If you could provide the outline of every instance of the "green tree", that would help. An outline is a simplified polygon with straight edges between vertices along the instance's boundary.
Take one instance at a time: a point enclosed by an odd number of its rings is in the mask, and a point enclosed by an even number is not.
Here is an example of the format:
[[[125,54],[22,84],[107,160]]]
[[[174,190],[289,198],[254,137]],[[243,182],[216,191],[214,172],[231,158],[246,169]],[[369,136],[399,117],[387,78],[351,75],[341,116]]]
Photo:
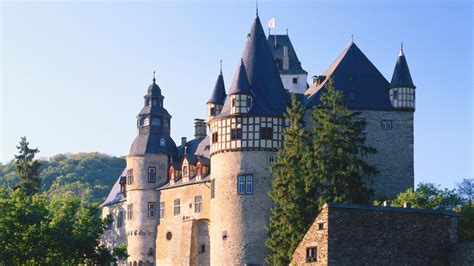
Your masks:
[[[474,240],[474,208],[471,203],[466,203],[458,209],[460,216],[458,219],[458,240],[462,241],[469,240]]]
[[[36,194],[39,190],[41,181],[38,175],[38,170],[40,165],[38,161],[34,159],[35,155],[40,151],[37,149],[32,149],[28,147],[29,143],[25,137],[21,137],[19,145],[17,148],[19,150],[19,154],[15,156],[15,163],[16,170],[21,180],[19,186],[28,195]]]
[[[469,203],[472,204],[474,199],[474,179],[472,179],[464,178],[461,183],[458,184],[457,190],[460,197],[461,197]]]
[[[439,188],[439,186],[432,183],[418,183],[416,190],[411,188],[405,191],[398,194],[396,198],[391,201],[391,205],[395,207],[402,207],[405,202],[410,202],[413,208],[417,208],[439,210],[453,210],[457,208],[463,204],[463,200],[456,192],[456,190],[443,189]],[[382,202],[375,201],[376,205],[380,205]]]
[[[304,109],[293,96],[291,105],[287,110],[285,118],[291,125],[283,131],[284,144],[271,168],[274,176],[270,196],[274,203],[267,229],[269,233],[269,237],[266,243],[271,251],[266,259],[269,264],[276,265],[287,265],[295,248],[308,229],[318,212],[325,202],[340,202],[367,203],[371,197],[373,192],[367,185],[376,173],[375,167],[368,164],[364,161],[366,155],[376,153],[375,149],[365,145],[366,136],[363,130],[364,122],[357,118],[359,113],[350,111],[344,102],[344,95],[335,89],[331,81],[326,92],[321,95],[321,105],[313,110],[310,131],[303,127]]]
[[[125,244],[121,244],[119,245],[113,249],[112,255],[118,260],[120,261],[124,261],[129,257],[127,249],[127,245]]]
[[[296,248],[297,244],[308,225],[314,217],[317,210],[313,203],[313,198],[307,196],[305,192],[305,177],[307,173],[309,155],[308,136],[308,132],[303,126],[304,109],[293,95],[291,106],[286,109],[285,118],[290,124],[283,132],[283,137],[285,141],[285,145],[277,154],[276,161],[272,164],[271,168],[274,178],[272,184],[272,189],[269,193],[270,198],[274,201],[274,206],[271,211],[270,221],[267,227],[270,236],[265,244],[272,250],[266,258],[268,264],[275,265],[287,265],[290,260],[292,251]]]
[[[377,171],[375,167],[363,161],[367,155],[376,153],[375,149],[365,144],[366,136],[363,130],[365,122],[357,117],[361,114],[350,111],[345,103],[344,96],[342,92],[335,89],[332,81],[330,81],[326,92],[321,95],[321,106],[313,109],[311,135],[313,171],[307,176],[306,187],[310,188],[322,186],[314,196],[318,198],[317,205],[320,209],[325,202],[347,202],[363,204],[368,203],[374,191],[366,185],[371,183]]]

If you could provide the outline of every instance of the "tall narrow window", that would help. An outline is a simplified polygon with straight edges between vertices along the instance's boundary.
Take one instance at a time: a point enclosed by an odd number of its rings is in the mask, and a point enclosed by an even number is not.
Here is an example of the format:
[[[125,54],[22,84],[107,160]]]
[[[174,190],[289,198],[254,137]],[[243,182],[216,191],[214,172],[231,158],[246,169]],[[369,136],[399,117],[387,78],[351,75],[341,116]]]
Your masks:
[[[119,228],[123,227],[124,214],[123,211],[119,211],[118,216],[117,223],[117,227]]]
[[[306,262],[316,262],[317,260],[317,247],[307,247],[306,250]]]
[[[160,202],[160,218],[164,218],[165,216],[165,202]]]
[[[174,214],[175,216],[180,214],[180,199],[175,199],[174,202]]]
[[[127,218],[128,220],[132,220],[133,218],[133,204],[128,204],[127,207]]]
[[[243,195],[249,195],[253,193],[253,176],[251,175],[240,175],[242,176],[238,176],[238,182],[237,186],[238,194]]]
[[[148,218],[152,219],[156,218],[156,206],[155,202],[148,202]]]
[[[215,198],[215,179],[212,179],[211,182],[211,199]]]
[[[198,213],[202,211],[202,196],[200,195],[196,196],[195,197],[195,212]]]
[[[148,167],[148,182],[151,183],[155,183],[156,181],[156,167],[152,166],[150,167]]]
[[[212,143],[217,143],[218,141],[218,132],[214,132],[213,134],[212,132]]]
[[[127,172],[127,184],[129,185],[133,184],[133,169],[128,169]]]

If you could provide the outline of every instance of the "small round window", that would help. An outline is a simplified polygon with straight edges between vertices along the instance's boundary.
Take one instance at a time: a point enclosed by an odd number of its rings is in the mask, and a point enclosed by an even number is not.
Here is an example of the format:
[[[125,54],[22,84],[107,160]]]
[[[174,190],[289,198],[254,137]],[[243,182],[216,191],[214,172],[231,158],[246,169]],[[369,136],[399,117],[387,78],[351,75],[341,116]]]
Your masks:
[[[171,232],[167,232],[166,234],[166,238],[167,240],[171,240],[172,238],[172,233]]]

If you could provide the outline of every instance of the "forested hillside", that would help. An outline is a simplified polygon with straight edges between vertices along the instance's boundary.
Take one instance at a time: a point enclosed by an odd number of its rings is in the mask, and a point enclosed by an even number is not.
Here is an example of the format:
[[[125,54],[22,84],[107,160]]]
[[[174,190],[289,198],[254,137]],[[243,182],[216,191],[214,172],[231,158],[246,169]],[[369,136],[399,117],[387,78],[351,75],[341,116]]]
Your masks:
[[[98,202],[102,202],[125,166],[125,159],[98,153],[80,153],[78,154],[60,154],[52,157],[47,160],[40,160],[41,165],[40,168],[41,190],[52,197],[62,197],[69,194],[79,197],[89,203]],[[15,171],[15,167],[12,163],[0,164],[0,185],[13,187],[20,181]]]

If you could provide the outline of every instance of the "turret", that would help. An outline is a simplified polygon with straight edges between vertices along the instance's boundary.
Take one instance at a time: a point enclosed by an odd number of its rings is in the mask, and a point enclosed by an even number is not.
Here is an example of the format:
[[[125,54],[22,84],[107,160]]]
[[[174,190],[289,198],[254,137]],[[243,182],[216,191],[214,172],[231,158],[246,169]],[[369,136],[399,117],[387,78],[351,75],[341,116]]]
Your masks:
[[[153,77],[153,81],[144,97],[144,106],[137,117],[138,134],[131,146],[129,154],[126,159],[126,200],[125,204],[126,214],[125,226],[128,242],[128,261],[140,264],[155,263],[155,241],[156,229],[158,222],[157,205],[160,201],[155,189],[167,182],[170,158],[178,152],[176,146],[170,135],[170,121],[171,117],[163,105],[164,98],[159,87],[156,83],[157,78]]]
[[[389,94],[390,92],[390,99],[393,107],[399,110],[415,111],[415,86],[412,80],[407,62],[403,50],[403,44],[402,42],[399,55],[395,67],[390,85]]]
[[[246,114],[250,109],[252,105],[252,94],[250,88],[249,82],[243,60],[242,58],[240,65],[237,71],[234,76],[234,78],[229,91],[229,95],[231,103],[231,107],[230,114]]]
[[[208,118],[209,120],[216,116],[220,114],[226,98],[226,95],[224,81],[222,71],[222,60],[221,63],[220,73],[217,80],[210,99],[209,99],[207,103],[208,111]]]

